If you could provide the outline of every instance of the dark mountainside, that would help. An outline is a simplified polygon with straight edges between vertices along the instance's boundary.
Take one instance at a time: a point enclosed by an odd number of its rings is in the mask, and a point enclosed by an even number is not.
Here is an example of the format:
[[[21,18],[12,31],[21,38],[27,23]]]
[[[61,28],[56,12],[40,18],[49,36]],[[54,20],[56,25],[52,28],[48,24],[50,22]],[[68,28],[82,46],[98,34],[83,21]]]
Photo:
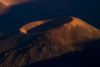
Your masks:
[[[8,36],[5,40],[8,38],[10,41],[7,41],[10,43],[11,43],[9,47],[8,51],[6,50],[0,54],[0,67],[19,67],[23,66],[28,67],[40,67],[40,65],[43,65],[44,67],[48,66],[49,67],[51,66],[74,67],[76,66],[77,67],[87,66],[94,62],[94,61],[99,62],[100,57],[99,59],[100,53],[99,55],[100,47],[100,41],[99,43],[100,35],[100,30],[99,30],[85,22],[77,18],[71,17],[65,17],[67,16],[63,17],[52,19],[54,20],[48,19],[51,21],[48,21],[42,24],[35,27],[31,28],[32,29],[27,31],[30,31],[26,34],[27,33],[21,33],[22,31],[16,34],[16,33],[9,37],[13,38],[11,40]],[[99,63],[93,63],[96,64],[94,67],[97,67],[95,66]],[[25,27],[25,30],[27,30],[27,27]],[[38,29],[38,31],[36,30],[34,29]],[[9,43],[6,43],[6,44],[7,45]],[[0,48],[0,49],[4,49],[2,48]],[[34,23],[33,21],[32,23]],[[39,23],[41,23],[40,21]],[[15,42],[13,43],[11,42]],[[17,43],[17,47],[16,45]],[[50,62],[50,66],[49,64]]]
[[[86,21],[90,24],[98,28],[100,28],[99,25],[100,27],[99,21],[98,23],[100,14],[99,12],[100,12],[99,6],[100,6],[99,2],[100,2],[99,0],[80,0],[82,1],[76,0],[35,0],[37,1],[33,2],[21,4],[15,6],[11,6],[11,9],[7,12],[9,13],[0,16],[0,31],[5,32],[9,32],[18,30],[20,27],[29,22],[33,22],[33,21],[46,19],[51,18],[63,16],[72,16],[77,17]]]
[[[100,40],[98,40],[96,41],[90,42],[86,44],[83,46],[83,50],[79,51],[75,51],[71,52],[65,54],[51,59],[45,60],[35,63],[23,66],[24,67],[42,67],[40,66],[45,67],[100,67]]]

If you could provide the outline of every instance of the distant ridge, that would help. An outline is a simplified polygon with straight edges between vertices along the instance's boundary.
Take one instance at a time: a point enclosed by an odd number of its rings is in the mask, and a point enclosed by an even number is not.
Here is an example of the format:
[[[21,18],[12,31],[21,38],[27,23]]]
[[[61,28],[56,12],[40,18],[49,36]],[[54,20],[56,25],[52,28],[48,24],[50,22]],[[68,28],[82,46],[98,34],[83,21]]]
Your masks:
[[[49,20],[45,20],[33,22],[27,24],[20,28],[20,31],[23,33],[27,34],[28,30],[32,30],[31,29],[40,25],[49,21],[51,21],[51,19]]]
[[[7,6],[0,2],[0,15],[1,15],[5,13],[9,10],[10,7]]]

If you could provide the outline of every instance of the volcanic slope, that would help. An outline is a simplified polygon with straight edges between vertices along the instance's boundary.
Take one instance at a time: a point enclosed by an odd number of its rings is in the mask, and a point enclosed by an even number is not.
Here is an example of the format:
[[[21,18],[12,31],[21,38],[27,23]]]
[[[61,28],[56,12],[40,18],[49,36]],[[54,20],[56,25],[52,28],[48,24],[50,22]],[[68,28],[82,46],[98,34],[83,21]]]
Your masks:
[[[65,17],[67,16],[53,19],[49,19],[45,21],[44,20],[40,22],[40,21],[38,22],[39,21],[34,22],[28,24],[24,24],[26,25],[22,27],[21,26],[20,31],[24,33],[25,32],[26,33],[22,35],[26,35],[25,37],[20,39],[21,41],[17,44],[20,44],[24,46],[19,46],[13,49],[6,52],[0,54],[0,67],[18,67],[33,63],[43,60],[48,59],[66,54],[70,52],[81,50],[83,50],[83,46],[87,43],[92,41],[100,39],[100,30],[97,29],[85,22],[77,18],[73,17]],[[36,25],[36,22],[38,23]],[[31,25],[33,26],[30,26]],[[24,29],[24,32],[23,31]]]

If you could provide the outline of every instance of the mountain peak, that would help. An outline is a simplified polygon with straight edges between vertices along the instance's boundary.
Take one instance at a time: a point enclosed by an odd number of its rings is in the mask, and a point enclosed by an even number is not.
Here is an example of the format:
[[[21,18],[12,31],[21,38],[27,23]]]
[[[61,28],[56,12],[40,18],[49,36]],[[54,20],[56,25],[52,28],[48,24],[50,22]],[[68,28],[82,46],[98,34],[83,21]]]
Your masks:
[[[45,31],[42,29],[45,28],[47,30],[54,27],[56,28],[57,27],[58,28],[59,27],[60,28],[60,27],[66,27],[68,30],[73,28],[80,28],[81,29],[82,28],[86,29],[88,32],[92,32],[95,31],[96,32],[96,31],[100,31],[100,30],[99,30],[94,27],[88,24],[89,24],[82,20],[74,17],[66,17],[65,15],[64,17],[60,17],[60,18],[48,19],[48,20],[35,21],[35,22],[31,22],[24,25],[24,26],[23,26],[20,29],[21,32],[23,32],[23,33],[27,34],[29,31],[32,31],[35,28],[35,29],[38,29],[38,30],[41,29],[41,31]],[[36,33],[36,32],[33,32]],[[38,29],[38,28],[40,28]],[[99,34],[99,32],[98,33]],[[78,29],[79,30],[79,29]]]
[[[85,22],[80,19],[73,17],[59,17],[61,18],[57,18],[45,20],[37,21],[29,23],[20,28],[20,31],[26,34],[27,33],[29,34],[25,35],[21,34],[20,35],[19,37],[18,35],[16,39],[11,39],[11,41],[16,42],[16,41],[18,38],[18,42],[17,43],[19,46],[8,51],[4,53],[0,56],[0,58],[3,58],[0,61],[3,61],[0,64],[1,67],[7,66],[10,67],[18,67],[23,66],[28,64],[37,62],[43,60],[47,59],[52,58],[63,55],[64,54],[68,54],[69,52],[82,51],[84,48],[84,46],[89,46],[85,44],[99,39],[100,39],[100,30],[97,29]]]

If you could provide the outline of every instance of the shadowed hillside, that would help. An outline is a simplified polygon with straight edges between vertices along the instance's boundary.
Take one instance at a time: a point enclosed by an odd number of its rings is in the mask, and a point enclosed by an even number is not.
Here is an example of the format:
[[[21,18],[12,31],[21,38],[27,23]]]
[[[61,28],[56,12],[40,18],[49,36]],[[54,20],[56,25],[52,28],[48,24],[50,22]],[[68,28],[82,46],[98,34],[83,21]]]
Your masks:
[[[40,64],[41,66],[42,62],[44,66],[45,61],[41,62],[38,61],[40,61],[44,60],[48,59],[52,59],[49,61],[47,60],[47,63],[51,62],[53,57],[54,59],[56,56],[59,61],[57,62],[60,63],[60,60],[63,62],[68,62],[69,59],[69,64],[67,65],[67,64],[65,65],[71,67],[70,66],[70,64],[74,62],[72,61],[79,60],[75,63],[73,63],[77,66],[79,64],[77,64],[81,59],[85,61],[87,60],[83,59],[85,57],[82,57],[85,55],[89,53],[84,54],[84,51],[90,53],[89,56],[90,58],[88,58],[88,55],[86,56],[87,58],[92,60],[95,57],[94,54],[92,59],[90,56],[92,51],[99,51],[99,45],[96,46],[96,44],[94,48],[94,46],[95,42],[94,43],[92,46],[91,44],[93,43],[90,42],[98,40],[100,39],[100,30],[99,30],[85,22],[77,18],[73,17],[66,17],[66,16],[64,17],[56,18],[47,22],[47,21],[44,23],[40,25],[35,26],[37,27],[32,26],[31,30],[28,30],[28,34],[21,34],[23,33],[15,34],[18,36],[10,40],[9,42],[12,46],[15,45],[15,46],[8,51],[2,52],[0,55],[0,67],[7,67],[5,66],[12,67],[18,67],[27,65],[33,63],[35,63],[37,64],[33,64],[34,67],[34,65],[38,66],[38,64]],[[65,61],[63,61],[59,58],[61,55],[61,58],[65,58],[65,60]],[[55,59],[54,60],[54,64],[56,64]],[[83,66],[83,63],[87,63],[86,62],[82,62],[82,64]],[[88,45],[87,43],[92,43],[90,44]],[[18,46],[17,46],[14,44],[18,44]],[[23,27],[25,28],[25,27],[27,28],[27,26]],[[82,56],[80,56],[81,54],[82,52]],[[30,22],[29,24],[26,25],[30,25]],[[78,57],[77,55],[79,55],[79,58]],[[14,42],[14,43],[10,43],[12,42]],[[64,57],[62,56],[63,54],[64,56]],[[70,60],[71,57],[72,60]],[[39,63],[37,63],[36,62],[40,62]],[[66,60],[67,59],[68,57],[68,60]],[[60,64],[63,65],[62,63]],[[27,31],[27,29],[25,30]],[[14,37],[13,35],[12,37]],[[96,43],[98,44],[98,42]],[[72,58],[73,56],[73,60]],[[76,59],[77,57],[78,59]],[[15,42],[16,41],[18,42]],[[98,55],[98,52],[97,53]],[[90,61],[89,62],[90,64]],[[81,62],[80,63],[81,65]]]
[[[42,67],[40,66],[47,67],[60,67],[58,66],[63,67],[100,67],[100,63],[99,65],[100,61],[100,52],[99,54],[100,50],[100,40],[95,41],[91,42],[90,42],[84,45],[83,48],[84,46],[83,50],[79,51],[75,51],[67,53],[63,55],[50,59],[42,61],[32,64],[30,64],[22,67]]]

